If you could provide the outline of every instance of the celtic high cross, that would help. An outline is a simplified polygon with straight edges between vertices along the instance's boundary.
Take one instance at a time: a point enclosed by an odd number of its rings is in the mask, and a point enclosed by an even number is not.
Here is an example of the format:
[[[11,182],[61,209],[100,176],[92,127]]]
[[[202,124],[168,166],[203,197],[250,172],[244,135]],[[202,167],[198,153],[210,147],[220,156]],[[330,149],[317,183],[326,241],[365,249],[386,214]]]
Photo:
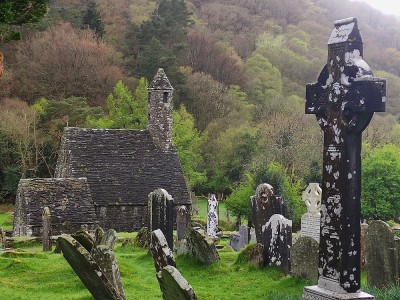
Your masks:
[[[375,112],[384,112],[386,99],[386,80],[373,77],[371,69],[363,59],[363,45],[356,18],[349,18],[334,22],[335,27],[328,42],[328,59],[327,63],[319,75],[317,83],[306,85],[306,114],[315,114],[318,122],[324,133],[322,198],[321,203],[321,218],[319,260],[319,275],[318,286],[305,288],[303,299],[343,299],[345,298],[330,298],[322,296],[324,289],[328,293],[342,294],[355,293],[354,297],[344,299],[372,299],[367,296],[363,297],[358,293],[360,289],[360,205],[361,183],[361,136],[363,131],[368,125]]]

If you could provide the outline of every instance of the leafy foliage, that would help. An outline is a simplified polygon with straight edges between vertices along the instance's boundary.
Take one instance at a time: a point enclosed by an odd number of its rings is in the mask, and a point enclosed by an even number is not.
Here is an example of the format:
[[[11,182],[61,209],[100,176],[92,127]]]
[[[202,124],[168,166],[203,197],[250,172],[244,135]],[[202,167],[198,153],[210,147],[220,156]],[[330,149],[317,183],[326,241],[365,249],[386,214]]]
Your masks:
[[[97,37],[99,38],[103,37],[103,36],[105,32],[104,25],[101,18],[100,12],[99,12],[97,3],[93,0],[89,0],[87,6],[87,8],[83,15],[83,19],[82,22],[83,26],[91,29],[95,32]]]
[[[3,25],[21,25],[25,23],[32,23],[37,22],[43,18],[47,11],[48,0],[4,0],[0,2],[0,45],[5,42],[22,38],[20,33],[9,28]]]
[[[400,216],[400,157],[400,148],[393,145],[388,144],[371,151],[369,155],[363,160],[362,175],[362,191],[361,195],[362,213],[363,218],[372,219],[391,220],[397,220]]]
[[[148,83],[145,78],[141,78],[135,92],[135,96],[134,98],[129,90],[122,81],[119,81],[114,88],[114,94],[109,94],[107,101],[108,114],[105,115],[98,119],[88,117],[88,124],[91,126],[101,128],[111,128],[142,129],[146,128],[147,124],[147,89]]]
[[[194,117],[188,113],[185,107],[181,105],[178,111],[174,111],[173,118],[173,143],[177,150],[185,175],[190,187],[195,188],[204,183],[206,179],[204,170],[202,170],[203,166],[203,158],[201,155],[201,146],[204,141],[204,137],[194,126]]]

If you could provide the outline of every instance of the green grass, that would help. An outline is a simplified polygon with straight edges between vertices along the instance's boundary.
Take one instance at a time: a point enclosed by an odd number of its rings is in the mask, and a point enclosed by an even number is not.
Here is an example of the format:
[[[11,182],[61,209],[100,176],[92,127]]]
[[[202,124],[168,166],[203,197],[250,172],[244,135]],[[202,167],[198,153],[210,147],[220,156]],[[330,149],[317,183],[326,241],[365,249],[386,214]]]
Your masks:
[[[228,246],[219,252],[222,260],[206,267],[189,257],[177,257],[177,268],[193,287],[199,299],[219,299],[223,300],[246,299],[300,299],[303,287],[307,282],[303,280],[284,275],[278,269],[270,268],[259,270],[243,264],[235,264],[238,253],[232,251]],[[61,254],[57,254],[50,252],[41,252],[41,246],[37,243],[34,247],[30,246],[28,250],[37,254],[28,253],[21,255],[0,256],[0,291],[1,299],[78,299],[82,300],[92,299],[90,294],[85,288]],[[119,241],[115,250],[127,299],[161,299],[160,290],[155,275],[155,271],[152,259],[146,250],[130,246],[122,247]]]
[[[8,205],[0,205],[0,227],[6,230],[11,230],[13,225],[12,222],[12,214],[14,207],[15,206],[11,205],[7,204]]]
[[[301,299],[303,287],[312,283],[302,279],[284,275],[279,269],[270,267],[261,270],[246,264],[244,259],[238,259],[239,254],[227,247],[228,239],[222,239],[220,243],[226,246],[219,253],[222,261],[206,266],[189,257],[176,257],[177,268],[193,287],[199,299],[226,300],[260,299],[275,300],[292,300]],[[50,252],[42,252],[39,244],[22,244],[18,246],[18,252],[25,251],[26,253],[11,255],[0,255],[0,299],[20,300],[31,299],[51,300],[56,299],[67,299],[88,300],[93,298],[61,254]],[[125,238],[131,239],[136,235],[131,233],[121,233],[115,250],[127,299],[161,299],[160,289],[156,279],[154,265],[151,257],[147,250],[134,247],[130,244],[125,247],[120,246]],[[393,287],[382,290],[365,287],[365,276],[363,276],[363,290],[374,295],[376,300],[400,300],[400,287]],[[0,213],[1,220],[9,219],[9,216],[5,217]]]

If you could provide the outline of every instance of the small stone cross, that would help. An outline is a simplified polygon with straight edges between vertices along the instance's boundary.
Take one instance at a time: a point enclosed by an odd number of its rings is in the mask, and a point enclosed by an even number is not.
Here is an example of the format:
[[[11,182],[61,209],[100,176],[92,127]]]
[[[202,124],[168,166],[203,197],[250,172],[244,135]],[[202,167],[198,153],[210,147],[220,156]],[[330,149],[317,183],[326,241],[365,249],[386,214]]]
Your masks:
[[[337,293],[354,293],[360,290],[360,205],[361,183],[361,138],[362,132],[368,125],[375,112],[384,112],[386,99],[386,80],[373,77],[372,72],[368,65],[363,59],[363,45],[356,18],[350,18],[334,22],[335,27],[328,42],[328,61],[318,78],[318,83],[306,85],[306,104],[305,113],[310,114],[315,114],[318,122],[324,133],[323,166],[323,173],[319,262],[319,276],[318,287]],[[302,299],[312,299],[306,297]]]
[[[320,213],[321,198],[322,194],[322,189],[320,188],[318,183],[309,183],[309,184],[305,191],[302,192],[302,199],[305,203],[307,207],[308,213],[313,214],[319,215]]]

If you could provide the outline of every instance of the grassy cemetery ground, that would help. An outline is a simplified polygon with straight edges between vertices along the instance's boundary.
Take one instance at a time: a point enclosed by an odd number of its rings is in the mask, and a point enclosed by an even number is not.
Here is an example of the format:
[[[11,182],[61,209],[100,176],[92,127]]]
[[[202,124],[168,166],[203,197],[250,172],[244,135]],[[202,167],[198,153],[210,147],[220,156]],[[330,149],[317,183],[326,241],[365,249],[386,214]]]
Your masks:
[[[178,269],[193,287],[199,299],[283,299],[301,299],[303,287],[312,283],[305,280],[285,275],[276,268],[266,268],[260,270],[242,263],[237,263],[238,254],[227,246],[220,251],[221,261],[208,266],[202,265],[189,257],[180,257],[176,259]],[[22,244],[17,247],[18,254],[6,253],[0,255],[0,294],[2,299],[71,299],[88,300],[93,298],[73,271],[61,254],[50,252],[42,252],[40,243]],[[115,250],[127,299],[161,299],[159,286],[156,279],[154,265],[150,255],[146,250],[135,247],[129,244],[123,248],[122,241],[126,238],[133,238],[135,233],[119,233],[120,238]],[[378,300],[400,299],[400,289],[392,288],[385,291],[371,290]],[[8,229],[11,222],[11,214],[4,208],[0,214],[0,224]],[[224,239],[220,243],[227,245],[228,240]]]

